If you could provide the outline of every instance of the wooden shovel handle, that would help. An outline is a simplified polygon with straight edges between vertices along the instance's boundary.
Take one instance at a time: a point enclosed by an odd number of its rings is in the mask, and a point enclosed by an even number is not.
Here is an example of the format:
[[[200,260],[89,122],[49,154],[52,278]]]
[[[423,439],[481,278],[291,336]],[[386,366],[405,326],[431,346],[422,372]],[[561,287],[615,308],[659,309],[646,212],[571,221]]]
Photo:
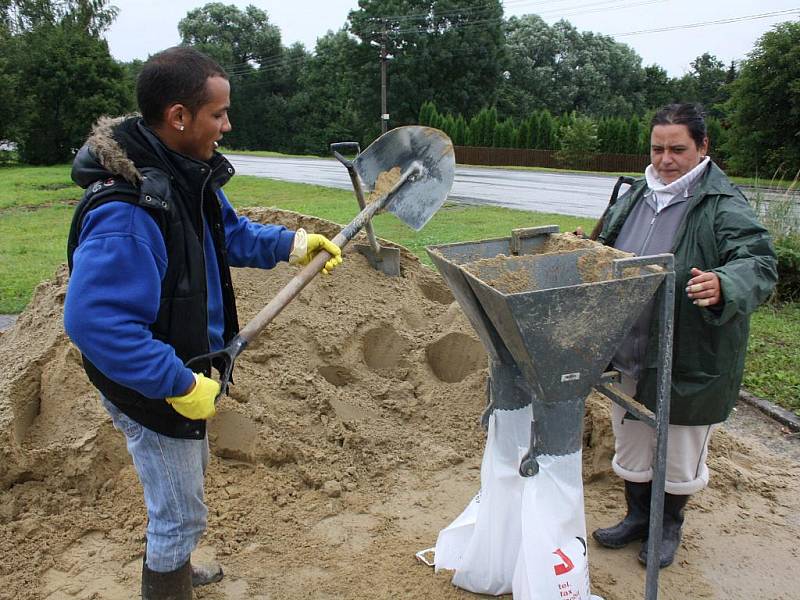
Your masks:
[[[252,340],[283,310],[322,269],[325,264],[333,255],[322,249],[298,274],[293,277],[285,287],[281,289],[265,307],[239,332],[238,337],[247,344]],[[384,196],[369,204],[331,241],[342,249],[379,211],[387,205],[396,191],[412,176],[418,173],[423,167],[415,162],[398,180],[392,188]]]

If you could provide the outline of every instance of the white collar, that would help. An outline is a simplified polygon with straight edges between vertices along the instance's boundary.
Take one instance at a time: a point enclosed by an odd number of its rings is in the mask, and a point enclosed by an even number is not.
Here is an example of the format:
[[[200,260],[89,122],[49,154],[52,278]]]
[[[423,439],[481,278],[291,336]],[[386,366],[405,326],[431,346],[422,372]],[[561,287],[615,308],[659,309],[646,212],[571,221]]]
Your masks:
[[[645,169],[645,176],[648,187],[654,192],[659,194],[664,193],[674,196],[682,193],[685,195],[690,187],[699,177],[710,161],[710,157],[706,156],[698,165],[678,179],[668,184],[664,184],[658,176],[654,166],[651,164]]]

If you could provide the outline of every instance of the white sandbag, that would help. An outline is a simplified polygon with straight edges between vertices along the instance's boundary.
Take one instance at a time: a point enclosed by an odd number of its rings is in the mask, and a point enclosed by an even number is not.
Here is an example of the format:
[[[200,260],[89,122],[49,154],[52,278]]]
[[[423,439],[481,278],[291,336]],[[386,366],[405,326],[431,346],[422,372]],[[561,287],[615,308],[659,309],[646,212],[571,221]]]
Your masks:
[[[457,570],[461,565],[463,555],[471,540],[478,514],[481,494],[480,490],[459,516],[449,525],[439,533],[434,551],[435,570]]]
[[[522,499],[522,538],[513,580],[513,594],[515,600],[590,600],[590,590],[581,469],[581,451],[565,456],[537,456],[540,469],[538,474],[526,479]]]
[[[455,586],[477,593],[497,595],[513,593],[514,600],[603,600],[590,594],[583,496],[581,451],[565,456],[538,456],[539,472],[533,477],[522,477],[518,470],[521,458],[526,454],[530,440],[531,410],[529,406],[515,411],[495,410],[490,417],[487,440],[481,468],[481,489],[457,519],[439,533],[434,554],[435,569],[455,570],[452,582]]]
[[[496,595],[510,592],[521,539],[521,509],[524,480],[518,473],[520,458],[527,450],[530,440],[531,408],[527,407],[511,411],[495,410],[489,420],[487,441],[481,468],[481,490],[462,514],[438,535],[435,553],[435,566],[437,571],[441,569],[454,570],[453,585],[473,592]]]

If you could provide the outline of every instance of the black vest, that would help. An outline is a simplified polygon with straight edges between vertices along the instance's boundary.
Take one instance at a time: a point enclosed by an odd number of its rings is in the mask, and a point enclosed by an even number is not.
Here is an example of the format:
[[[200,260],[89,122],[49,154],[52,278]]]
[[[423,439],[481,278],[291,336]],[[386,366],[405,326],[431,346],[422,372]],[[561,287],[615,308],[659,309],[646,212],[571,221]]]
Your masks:
[[[223,296],[224,324],[223,336],[226,343],[238,333],[238,322],[230,272],[227,257],[220,202],[215,192],[233,175],[233,167],[220,155],[216,155],[209,165],[177,155],[164,148],[153,134],[145,130],[157,146],[157,153],[169,153],[162,169],[153,167],[139,168],[144,180],[137,188],[119,177],[109,177],[91,184],[75,210],[68,238],[68,263],[71,271],[84,217],[91,210],[111,201],[122,201],[142,207],[154,218],[164,237],[168,263],[161,287],[161,300],[156,320],[150,327],[154,338],[170,345],[183,362],[209,351],[205,259],[203,248],[203,216],[209,226],[215,247]],[[178,413],[162,398],[148,398],[130,388],[117,384],[102,373],[84,356],[84,367],[89,378],[102,394],[125,414],[142,425],[161,434],[177,438],[202,439],[206,432],[206,421],[187,419]],[[85,146],[76,158],[76,168],[81,160],[90,163],[95,159]],[[208,377],[212,366],[206,363],[202,370]]]

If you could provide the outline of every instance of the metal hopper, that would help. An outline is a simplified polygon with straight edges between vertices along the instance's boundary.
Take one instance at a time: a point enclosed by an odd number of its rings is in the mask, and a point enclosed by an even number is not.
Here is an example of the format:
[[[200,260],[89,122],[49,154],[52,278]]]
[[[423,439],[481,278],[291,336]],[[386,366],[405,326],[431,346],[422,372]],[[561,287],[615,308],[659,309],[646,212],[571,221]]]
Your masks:
[[[514,231],[512,237],[430,247],[428,252],[487,349],[491,363],[491,408],[518,408],[533,400],[532,448],[520,468],[522,475],[533,475],[537,470],[535,455],[564,455],[580,450],[584,402],[593,385],[599,381],[617,348],[663,280],[665,272],[656,266],[640,266],[624,270],[620,277],[613,274],[613,261],[630,255],[570,235],[556,236],[557,226]]]
[[[557,236],[558,226],[513,230],[511,237],[428,247],[428,252],[486,348],[490,359],[489,403],[483,421],[495,410],[510,411],[531,405],[531,435],[527,454],[519,462],[519,473],[524,480],[540,472],[537,456],[568,457],[580,451],[585,399],[593,386],[657,431],[649,525],[646,600],[656,600],[658,591],[658,549],[662,536],[663,497],[666,466],[667,428],[669,422],[673,313],[675,289],[674,257],[670,254],[635,257],[569,234]],[[614,374],[605,372],[615,352],[644,309],[655,301],[658,325],[657,392],[655,415],[615,388],[600,381]],[[512,513],[507,518],[510,529],[518,528]]]

